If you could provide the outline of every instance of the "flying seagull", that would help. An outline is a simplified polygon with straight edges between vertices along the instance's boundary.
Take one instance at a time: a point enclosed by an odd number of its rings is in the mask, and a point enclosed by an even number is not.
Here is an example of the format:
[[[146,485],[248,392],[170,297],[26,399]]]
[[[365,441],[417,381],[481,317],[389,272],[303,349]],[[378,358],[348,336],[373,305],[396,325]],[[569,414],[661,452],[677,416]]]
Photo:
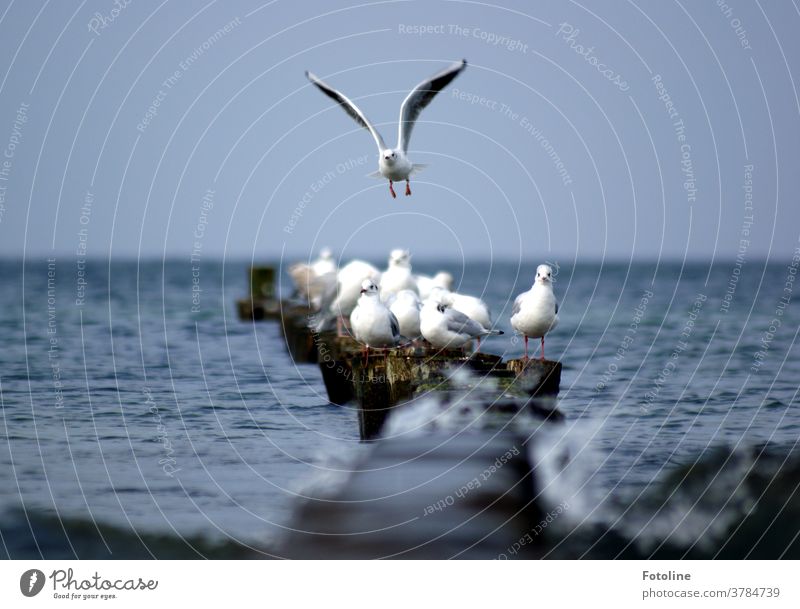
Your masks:
[[[466,59],[452,64],[447,68],[422,82],[410,92],[401,105],[399,121],[398,142],[394,148],[388,148],[380,134],[356,105],[342,93],[331,87],[310,72],[306,71],[306,77],[324,93],[333,99],[360,125],[370,131],[379,149],[379,170],[374,176],[389,179],[389,188],[392,198],[396,197],[392,182],[406,181],[405,196],[411,195],[409,176],[425,166],[413,163],[406,157],[412,129],[420,113],[444,87],[448,85],[467,65]]]

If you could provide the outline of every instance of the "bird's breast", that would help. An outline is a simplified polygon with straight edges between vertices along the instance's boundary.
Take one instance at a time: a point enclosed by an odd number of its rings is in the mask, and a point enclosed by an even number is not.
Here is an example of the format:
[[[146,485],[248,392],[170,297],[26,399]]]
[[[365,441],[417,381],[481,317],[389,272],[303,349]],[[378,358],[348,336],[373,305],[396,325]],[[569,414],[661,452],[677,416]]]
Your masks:
[[[387,179],[394,181],[402,181],[407,179],[410,174],[412,166],[410,162],[405,159],[398,160],[391,164],[387,163],[383,158],[379,162],[380,173]]]

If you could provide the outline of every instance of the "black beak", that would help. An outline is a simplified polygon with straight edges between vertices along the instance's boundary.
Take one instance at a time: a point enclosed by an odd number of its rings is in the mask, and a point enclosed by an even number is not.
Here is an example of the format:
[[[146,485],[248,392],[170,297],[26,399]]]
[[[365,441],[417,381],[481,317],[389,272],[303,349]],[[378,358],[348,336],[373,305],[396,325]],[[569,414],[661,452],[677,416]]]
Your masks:
[[[361,289],[360,292],[362,294],[364,294],[368,291],[365,289]]]

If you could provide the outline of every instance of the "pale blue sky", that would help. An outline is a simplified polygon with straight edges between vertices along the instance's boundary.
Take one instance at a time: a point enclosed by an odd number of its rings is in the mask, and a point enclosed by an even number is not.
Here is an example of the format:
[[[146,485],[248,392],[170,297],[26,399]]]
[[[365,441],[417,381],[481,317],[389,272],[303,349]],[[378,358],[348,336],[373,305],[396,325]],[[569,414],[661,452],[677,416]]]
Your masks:
[[[72,256],[82,242],[89,256],[190,256],[196,241],[202,257],[304,256],[321,245],[381,259],[392,246],[406,246],[419,257],[449,256],[550,259],[734,257],[744,237],[747,257],[790,258],[800,235],[799,177],[800,109],[797,93],[800,16],[792,3],[750,2],[503,2],[496,5],[462,1],[358,2],[130,2],[113,16],[114,2],[19,1],[0,4],[0,147],[0,255]],[[391,143],[395,139],[398,108],[406,92],[423,77],[464,56],[471,66],[425,110],[411,140],[411,159],[430,166],[414,180],[412,197],[391,200],[385,184],[365,176],[377,168],[372,138],[303,78],[309,68],[354,98]],[[752,227],[746,222],[745,165],[752,165]],[[288,223],[305,196],[305,207],[292,228]]]

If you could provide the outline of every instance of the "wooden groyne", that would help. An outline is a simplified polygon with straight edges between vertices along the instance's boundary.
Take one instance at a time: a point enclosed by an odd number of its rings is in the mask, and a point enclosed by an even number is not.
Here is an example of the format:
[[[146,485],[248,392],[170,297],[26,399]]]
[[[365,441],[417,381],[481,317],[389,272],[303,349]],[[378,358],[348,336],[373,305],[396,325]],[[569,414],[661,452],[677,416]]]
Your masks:
[[[312,491],[296,511],[291,531],[278,554],[290,558],[497,558],[541,555],[541,543],[534,533],[549,514],[536,489],[536,470],[530,462],[529,444],[534,441],[542,420],[556,422],[563,419],[552,398],[560,391],[561,362],[502,358],[493,354],[434,349],[423,341],[388,350],[371,350],[365,358],[361,345],[351,337],[311,330],[313,314],[305,304],[277,301],[265,282],[274,281],[274,273],[251,271],[251,297],[238,302],[241,317],[247,320],[279,320],[288,352],[295,363],[318,364],[330,403],[342,405],[352,403],[357,405],[360,437],[371,442],[370,452],[332,497],[329,490],[316,495]],[[436,418],[419,433],[382,434],[388,418],[396,409],[417,407],[425,414],[431,408],[472,413],[482,424],[445,428]],[[527,425],[521,415],[528,413],[538,422]],[[404,424],[401,418],[391,429]]]
[[[457,371],[467,371],[476,381],[491,380],[496,383],[498,399],[517,402],[520,409],[532,398],[555,396],[560,389],[561,363],[547,360],[509,360],[504,362],[499,356],[483,353],[465,354],[460,351],[447,351],[421,347],[396,348],[382,352],[372,350],[365,360],[360,343],[348,337],[338,337],[334,333],[315,336],[314,342],[318,348],[317,359],[330,401],[336,404],[344,404],[354,400],[358,404],[361,439],[370,439],[378,435],[389,412],[396,406],[433,392],[447,391],[452,388],[450,378]]]
[[[312,313],[308,307],[301,305],[293,305],[281,302],[279,317],[281,324],[282,332],[287,349],[293,360],[297,363],[318,363],[318,350],[314,335],[308,326]]]
[[[250,293],[248,297],[237,300],[237,308],[240,319],[245,320],[259,321],[267,319],[280,319],[282,310],[282,303],[275,296],[275,268],[267,266],[253,266],[248,270]]]

